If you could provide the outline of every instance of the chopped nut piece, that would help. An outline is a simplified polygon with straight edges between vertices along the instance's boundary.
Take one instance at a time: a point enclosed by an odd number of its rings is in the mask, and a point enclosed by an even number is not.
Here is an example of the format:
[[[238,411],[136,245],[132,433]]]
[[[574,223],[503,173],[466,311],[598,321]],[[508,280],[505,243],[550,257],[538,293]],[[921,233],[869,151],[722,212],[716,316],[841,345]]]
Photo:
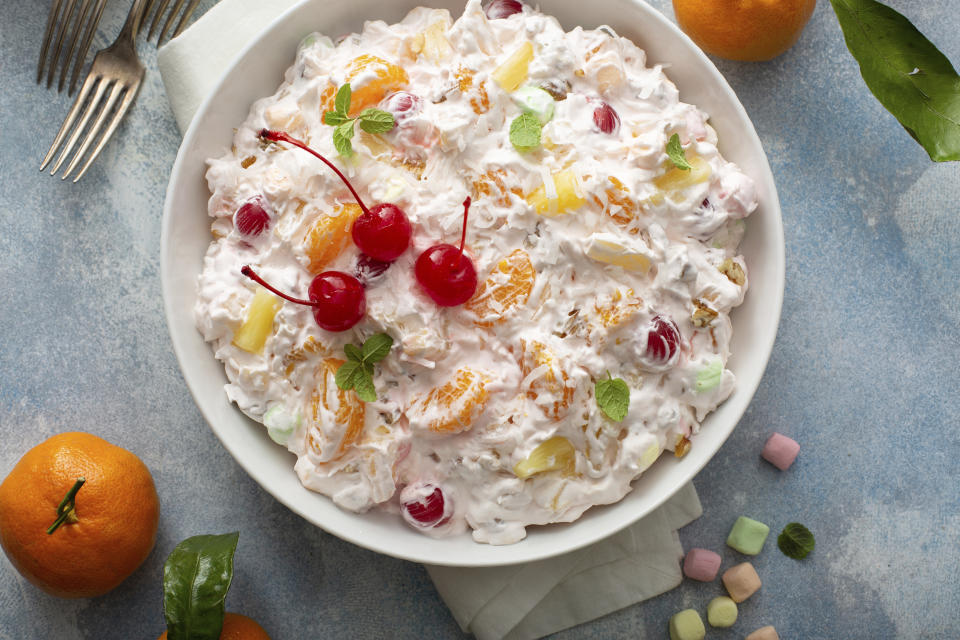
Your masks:
[[[731,258],[727,258],[717,269],[722,273],[732,282],[739,286],[743,286],[747,280],[743,269],[740,264],[736,262]]]
[[[686,436],[680,436],[675,446],[674,454],[676,458],[681,458],[685,456],[689,451],[692,445],[691,440]]]
[[[248,156],[241,161],[241,168],[246,169],[250,166],[256,162],[256,156]]]
[[[699,299],[692,301],[696,308],[691,317],[691,320],[694,326],[698,328],[703,328],[709,326],[718,315],[718,313],[707,305],[701,300]]]

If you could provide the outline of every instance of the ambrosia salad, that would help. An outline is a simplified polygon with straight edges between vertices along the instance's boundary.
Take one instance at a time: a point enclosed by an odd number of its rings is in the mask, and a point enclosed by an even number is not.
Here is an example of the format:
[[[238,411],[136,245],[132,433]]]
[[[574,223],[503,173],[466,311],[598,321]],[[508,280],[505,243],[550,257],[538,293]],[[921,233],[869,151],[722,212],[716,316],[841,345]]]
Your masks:
[[[198,284],[197,326],[226,368],[228,398],[298,457],[294,468],[303,484],[352,512],[386,508],[429,536],[450,536],[470,529],[476,542],[507,545],[525,538],[527,526],[576,520],[590,506],[618,502],[664,450],[683,457],[706,415],[731,394],[735,377],[726,369],[731,335],[730,310],[742,302],[747,285],[746,267],[737,250],[746,217],[758,206],[754,182],[717,152],[717,136],[697,107],[682,103],[660,66],[646,67],[644,51],[605,28],[564,32],[555,19],[512,0],[470,1],[456,22],[445,11],[418,7],[397,25],[374,21],[336,43],[318,34],[305,38],[277,93],[255,103],[228,153],[207,163],[213,237]],[[290,141],[302,141],[343,172],[350,188],[331,168]],[[309,300],[313,307],[284,300],[270,290]],[[317,295],[335,300],[324,308]]]

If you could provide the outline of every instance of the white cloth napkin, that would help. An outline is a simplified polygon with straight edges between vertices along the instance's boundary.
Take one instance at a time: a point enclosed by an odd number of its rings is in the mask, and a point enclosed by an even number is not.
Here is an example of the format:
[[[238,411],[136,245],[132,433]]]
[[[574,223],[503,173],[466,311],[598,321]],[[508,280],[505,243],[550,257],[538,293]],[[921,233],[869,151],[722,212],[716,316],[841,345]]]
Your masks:
[[[658,509],[630,527],[592,546],[556,558],[520,565],[486,568],[426,567],[441,596],[462,628],[482,640],[526,640],[540,637],[591,620],[672,589],[681,582],[680,560],[684,554],[676,531],[701,515],[702,508],[691,483]],[[232,60],[269,22],[300,0],[222,0],[180,35],[159,50],[158,65],[180,130],[185,131],[198,107]],[[305,35],[313,29],[305,25]]]

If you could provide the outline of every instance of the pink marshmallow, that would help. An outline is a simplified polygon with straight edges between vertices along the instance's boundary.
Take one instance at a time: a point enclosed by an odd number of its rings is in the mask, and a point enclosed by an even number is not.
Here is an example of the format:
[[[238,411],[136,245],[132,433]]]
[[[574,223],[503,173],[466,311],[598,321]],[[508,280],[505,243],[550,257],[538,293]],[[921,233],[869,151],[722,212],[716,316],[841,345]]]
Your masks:
[[[792,439],[779,433],[774,432],[768,439],[761,454],[763,458],[781,470],[785,470],[789,468],[797,457],[800,449],[800,445]]]
[[[719,554],[709,550],[698,548],[693,548],[686,555],[683,566],[683,571],[686,576],[697,581],[708,582],[713,581],[716,577],[721,564],[721,558]]]

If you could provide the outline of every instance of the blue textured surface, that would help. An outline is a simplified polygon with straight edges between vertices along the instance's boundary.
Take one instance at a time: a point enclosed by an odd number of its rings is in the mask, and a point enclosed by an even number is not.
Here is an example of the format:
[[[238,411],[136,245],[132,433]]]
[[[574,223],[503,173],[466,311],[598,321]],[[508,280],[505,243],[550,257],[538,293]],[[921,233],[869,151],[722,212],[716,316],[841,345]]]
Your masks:
[[[765,378],[738,429],[696,481],[706,513],[680,533],[685,544],[720,551],[727,567],[746,558],[723,545],[732,524],[741,514],[763,521],[773,530],[763,552],[752,560],[765,585],[740,608],[740,620],[729,630],[708,629],[708,638],[736,638],[769,623],[786,639],[960,638],[960,514],[958,508],[960,313],[956,281],[960,266],[960,164],[935,165],[865,89],[828,3],[821,1],[799,44],[778,60],[760,65],[716,61],[750,113],[768,154],[782,200],[787,246],[786,294],[780,332]],[[159,232],[163,192],[180,140],[155,67],[155,48],[140,42],[149,73],[136,105],[90,173],[75,186],[36,170],[71,101],[32,82],[48,3],[3,1],[0,11],[0,168],[0,438],[0,476],[4,476],[26,450],[55,432],[74,429],[94,432],[137,453],[154,472],[163,513],[157,546],[145,565],[115,591],[91,601],[63,601],[41,594],[0,559],[0,639],[155,638],[163,629],[160,582],[163,559],[180,539],[200,532],[242,531],[228,608],[256,617],[275,638],[454,638],[462,636],[421,567],[362,550],[313,528],[269,497],[236,465],[203,422],[179,373],[162,315],[159,276]],[[722,589],[718,580],[707,585],[688,581],[668,594],[560,634],[561,638],[665,638],[670,615],[689,606],[701,611]],[[956,63],[960,63],[956,0],[890,0]],[[817,536],[817,549],[803,562],[790,561],[775,548],[775,535],[789,521],[803,521]],[[803,447],[795,466],[782,473],[758,457],[766,436],[774,429],[797,439]],[[111,0],[93,46],[98,49],[118,32],[126,6]],[[654,0],[652,4],[672,18],[669,0]]]

